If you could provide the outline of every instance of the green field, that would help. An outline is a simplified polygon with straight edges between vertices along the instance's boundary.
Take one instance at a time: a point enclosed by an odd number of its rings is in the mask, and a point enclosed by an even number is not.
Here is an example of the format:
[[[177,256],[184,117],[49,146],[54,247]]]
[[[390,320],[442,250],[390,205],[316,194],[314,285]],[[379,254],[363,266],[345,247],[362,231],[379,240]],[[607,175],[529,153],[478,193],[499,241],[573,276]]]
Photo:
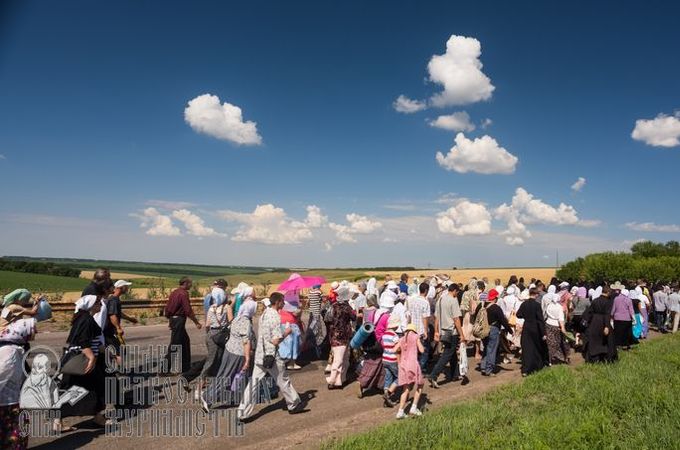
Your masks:
[[[680,423],[680,335],[662,337],[644,343],[635,350],[623,353],[619,362],[613,365],[584,365],[574,368],[558,366],[531,376],[518,385],[506,385],[478,400],[457,404],[426,413],[422,418],[402,420],[343,440],[325,442],[325,448],[357,449],[435,448],[440,449],[465,448],[585,449],[646,449],[679,448],[677,428]]]
[[[35,292],[55,292],[80,291],[88,284],[87,280],[76,278],[18,272],[0,271],[0,293],[5,293],[13,290],[17,288],[25,288]]]

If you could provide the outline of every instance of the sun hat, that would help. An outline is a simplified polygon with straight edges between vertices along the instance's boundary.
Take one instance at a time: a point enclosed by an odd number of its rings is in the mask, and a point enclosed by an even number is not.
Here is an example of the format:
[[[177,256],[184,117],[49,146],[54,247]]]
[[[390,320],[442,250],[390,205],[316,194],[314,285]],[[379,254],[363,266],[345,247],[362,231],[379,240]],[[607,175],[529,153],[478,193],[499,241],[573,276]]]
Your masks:
[[[395,314],[394,315],[390,315],[390,316],[387,323],[387,328],[390,329],[394,329],[398,328],[401,324],[401,321],[399,316]]]
[[[387,283],[386,288],[388,290],[395,290],[399,289],[397,283],[391,280]]]
[[[499,292],[495,289],[491,289],[488,294],[487,301],[492,301],[497,299],[499,295]]]
[[[614,290],[618,290],[620,291],[624,289],[625,289],[625,287],[620,281],[616,281],[614,284],[610,285],[610,289]]]
[[[330,288],[333,290],[337,289],[339,285],[340,284],[336,281],[335,281],[331,283]]]
[[[119,288],[132,285],[132,283],[125,280],[117,280],[114,284],[114,288]]]
[[[414,323],[410,323],[406,326],[405,331],[409,331],[417,332],[416,325]]]
[[[395,301],[397,297],[395,293],[391,291],[387,290],[383,292],[384,293],[380,296],[379,303],[379,307],[384,308],[393,308],[395,305]]]

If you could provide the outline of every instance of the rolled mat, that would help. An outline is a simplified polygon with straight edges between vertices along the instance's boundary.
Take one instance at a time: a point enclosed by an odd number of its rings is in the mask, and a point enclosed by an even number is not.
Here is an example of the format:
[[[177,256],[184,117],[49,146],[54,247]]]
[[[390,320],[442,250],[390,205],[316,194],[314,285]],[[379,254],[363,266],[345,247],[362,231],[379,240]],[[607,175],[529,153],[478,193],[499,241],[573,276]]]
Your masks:
[[[368,322],[363,324],[355,333],[353,337],[350,342],[350,347],[354,349],[358,349],[374,331],[375,326],[372,322]]]

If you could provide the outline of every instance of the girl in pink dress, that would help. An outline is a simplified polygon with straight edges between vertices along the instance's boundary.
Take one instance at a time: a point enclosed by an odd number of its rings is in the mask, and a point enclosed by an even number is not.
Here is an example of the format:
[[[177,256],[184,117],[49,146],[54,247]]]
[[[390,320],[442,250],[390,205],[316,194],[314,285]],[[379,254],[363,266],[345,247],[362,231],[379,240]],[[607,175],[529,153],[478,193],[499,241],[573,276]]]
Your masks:
[[[416,416],[421,416],[422,414],[418,407],[424,381],[418,361],[418,354],[424,352],[424,348],[417,333],[415,325],[411,323],[406,328],[405,333],[395,347],[395,351],[399,352],[399,361],[398,384],[403,390],[401,395],[399,409],[396,418],[401,419],[406,417],[404,409],[409,396],[410,390],[414,390],[414,398],[410,409],[409,414]]]

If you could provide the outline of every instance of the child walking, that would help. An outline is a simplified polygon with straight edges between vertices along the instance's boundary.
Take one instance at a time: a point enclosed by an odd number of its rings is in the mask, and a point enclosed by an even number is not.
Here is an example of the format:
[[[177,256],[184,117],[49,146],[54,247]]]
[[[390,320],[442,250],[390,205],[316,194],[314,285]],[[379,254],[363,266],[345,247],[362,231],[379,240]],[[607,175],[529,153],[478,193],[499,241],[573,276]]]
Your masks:
[[[401,322],[399,316],[395,315],[388,318],[387,329],[382,337],[384,378],[384,393],[383,398],[385,407],[392,407],[396,404],[391,398],[396,390],[399,370],[398,366],[396,348],[399,342],[399,338],[395,330],[400,326]]]
[[[418,360],[418,354],[424,352],[424,348],[418,336],[415,324],[411,323],[406,327],[404,336],[399,341],[394,350],[400,352],[399,365],[398,385],[403,389],[401,396],[399,408],[396,418],[401,420],[407,416],[404,410],[409,397],[410,390],[414,390],[414,398],[410,409],[409,414],[415,416],[421,416],[422,414],[418,407],[424,381]]]

